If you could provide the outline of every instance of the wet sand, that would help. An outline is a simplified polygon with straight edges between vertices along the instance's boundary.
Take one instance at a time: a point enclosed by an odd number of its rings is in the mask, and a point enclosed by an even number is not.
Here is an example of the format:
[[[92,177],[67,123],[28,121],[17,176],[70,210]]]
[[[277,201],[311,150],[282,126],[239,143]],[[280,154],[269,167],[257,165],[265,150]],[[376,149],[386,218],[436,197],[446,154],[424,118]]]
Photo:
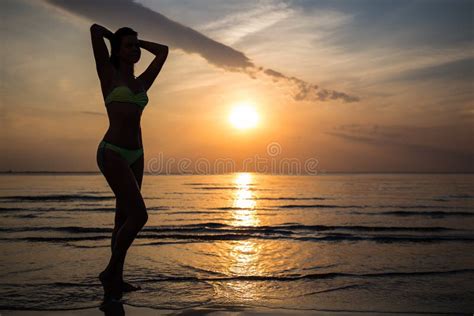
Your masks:
[[[4,316],[8,315],[13,316],[60,316],[64,315],[79,316],[98,316],[109,315],[118,316],[122,315],[133,316],[179,315],[187,315],[191,316],[198,315],[229,316],[261,316],[266,315],[270,316],[309,315],[324,315],[339,316],[348,315],[352,316],[357,315],[361,315],[360,311],[356,312],[344,311],[315,311],[287,309],[274,309],[258,307],[250,309],[247,307],[234,306],[222,307],[199,307],[180,310],[165,310],[131,306],[126,304],[113,304],[103,312],[99,307],[93,308],[70,310],[47,311],[7,310],[1,310],[0,315]],[[399,316],[405,313],[389,313],[383,312],[384,316],[397,315]],[[381,315],[377,312],[361,312],[365,315]],[[411,315],[422,315],[424,314],[408,313]]]

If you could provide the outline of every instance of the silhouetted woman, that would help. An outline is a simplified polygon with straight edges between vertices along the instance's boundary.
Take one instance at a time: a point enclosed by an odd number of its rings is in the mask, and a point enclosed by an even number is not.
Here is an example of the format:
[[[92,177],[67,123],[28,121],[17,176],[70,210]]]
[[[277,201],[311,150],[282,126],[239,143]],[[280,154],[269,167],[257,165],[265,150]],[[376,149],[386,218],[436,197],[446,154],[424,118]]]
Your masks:
[[[123,268],[127,251],[138,233],[148,220],[147,210],[141,192],[141,188],[144,166],[144,154],[141,133],[140,119],[148,100],[146,92],[151,86],[161,69],[168,55],[168,46],[137,39],[137,33],[132,28],[122,27],[114,33],[97,24],[93,24],[90,29],[94,57],[109,120],[109,127],[97,149],[97,164],[115,195],[116,200],[115,225],[112,235],[111,242],[112,255],[106,268],[99,274],[99,278],[104,288],[104,300],[111,299],[121,299],[123,291],[130,291],[141,289],[123,281]],[[157,56],[139,77],[134,77],[134,64],[139,61],[141,54],[140,46]],[[103,38],[105,37],[111,41],[111,57]]]

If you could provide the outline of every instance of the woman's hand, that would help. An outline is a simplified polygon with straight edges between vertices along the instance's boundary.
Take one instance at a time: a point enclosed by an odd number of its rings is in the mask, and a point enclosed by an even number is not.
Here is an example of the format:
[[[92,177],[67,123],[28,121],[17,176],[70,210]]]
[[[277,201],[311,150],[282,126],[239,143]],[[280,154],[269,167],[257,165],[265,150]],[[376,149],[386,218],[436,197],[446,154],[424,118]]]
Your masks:
[[[94,29],[96,33],[97,32],[102,36],[110,40],[112,39],[113,35],[113,34],[111,31],[104,27],[98,24],[96,24],[94,23],[91,27],[91,29]]]
[[[167,54],[168,52],[168,46],[157,43],[152,42],[139,39],[138,41],[140,47],[145,49],[155,55]]]

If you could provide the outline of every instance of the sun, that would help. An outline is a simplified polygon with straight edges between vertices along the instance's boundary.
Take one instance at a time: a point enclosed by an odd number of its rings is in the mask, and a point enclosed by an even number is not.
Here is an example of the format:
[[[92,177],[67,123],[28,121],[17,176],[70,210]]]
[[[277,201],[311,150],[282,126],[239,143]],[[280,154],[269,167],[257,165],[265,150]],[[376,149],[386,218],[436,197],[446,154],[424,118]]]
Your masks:
[[[229,116],[229,121],[235,128],[240,129],[248,129],[256,127],[259,121],[259,116],[253,105],[249,103],[245,102],[246,103],[240,103],[233,108]]]

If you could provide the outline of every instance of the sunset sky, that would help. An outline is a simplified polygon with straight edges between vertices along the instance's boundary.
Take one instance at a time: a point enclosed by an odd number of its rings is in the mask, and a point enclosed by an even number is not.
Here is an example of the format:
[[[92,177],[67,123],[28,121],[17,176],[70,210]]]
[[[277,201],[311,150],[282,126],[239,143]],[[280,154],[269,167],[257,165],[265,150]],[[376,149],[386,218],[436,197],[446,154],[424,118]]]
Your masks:
[[[89,27],[95,22],[114,32],[124,25],[138,31],[138,38],[167,45],[170,49],[167,61],[148,93],[149,102],[143,113],[142,124],[145,163],[154,157],[197,160],[233,159],[238,167],[242,161],[255,156],[269,157],[269,143],[278,147],[278,158],[296,159],[302,163],[311,158],[317,160],[320,172],[474,172],[474,70],[473,1],[449,0],[403,1],[368,0],[337,1],[299,0],[288,1],[226,0],[109,0],[105,1],[29,0],[2,0],[0,9],[2,17],[1,100],[0,116],[2,152],[0,163],[0,171],[97,171],[96,150],[108,127],[108,121],[93,58]],[[238,105],[249,106],[259,117],[250,128],[238,129],[228,117]],[[154,56],[142,48],[142,58],[135,66],[135,76],[142,74]]]

